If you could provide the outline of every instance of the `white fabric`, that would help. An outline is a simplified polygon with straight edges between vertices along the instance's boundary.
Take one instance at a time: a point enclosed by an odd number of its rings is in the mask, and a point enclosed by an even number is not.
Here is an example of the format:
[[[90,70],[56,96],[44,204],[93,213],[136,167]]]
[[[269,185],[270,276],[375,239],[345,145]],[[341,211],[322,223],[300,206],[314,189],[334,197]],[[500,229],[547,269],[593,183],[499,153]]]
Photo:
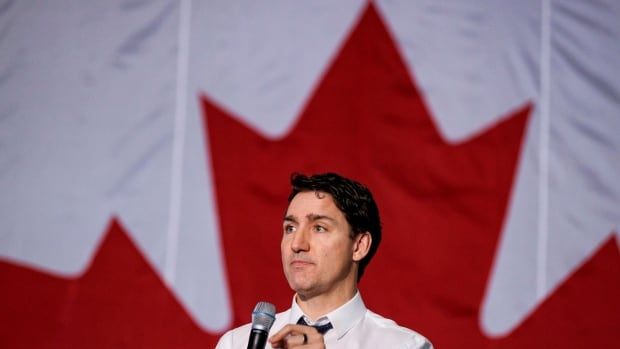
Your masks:
[[[0,7],[0,222],[0,258],[62,275],[77,277],[87,268],[112,216],[119,218],[155,270],[160,274],[169,261],[177,268],[168,286],[199,326],[213,332],[227,328],[233,317],[223,262],[209,156],[209,142],[204,133],[203,114],[197,96],[204,94],[220,103],[256,131],[268,137],[284,137],[293,125],[368,4],[367,0],[293,2],[274,0],[255,5],[230,1],[40,1],[4,1]],[[511,332],[599,247],[620,225],[620,140],[619,136],[620,80],[616,72],[620,70],[620,1],[548,1],[551,10],[543,15],[541,1],[427,0],[382,0],[374,1],[432,115],[444,140],[455,144],[476,136],[526,102],[533,105],[509,205],[481,313],[481,328],[487,335],[500,336]],[[181,86],[178,48],[189,39],[188,86]],[[177,105],[186,103],[185,135],[178,138],[173,118]],[[173,144],[184,143],[180,176],[171,176],[178,157],[171,161]],[[548,128],[541,128],[540,105],[544,98],[549,103]],[[549,97],[541,93],[541,70],[548,70]],[[167,238],[169,226],[177,231],[174,249]],[[186,3],[191,2],[191,16],[180,15]],[[544,44],[551,50],[545,61],[540,51]],[[187,89],[187,99],[176,97],[178,89]],[[179,211],[178,224],[168,215]],[[543,23],[549,23],[549,32],[543,36]],[[178,32],[189,25],[188,35]],[[181,190],[179,202],[171,201]]]
[[[352,349],[356,348],[411,349],[415,348],[424,349],[433,349],[432,345],[425,337],[414,331],[400,326],[393,321],[385,318],[367,309],[358,291],[353,298],[337,309],[325,315],[332,324],[333,328],[324,335],[325,345],[327,349],[336,349],[343,348]],[[249,336],[251,324],[249,323],[229,331],[221,337],[216,349],[246,349]],[[276,333],[287,324],[295,324],[301,316],[308,318],[302,311],[297,304],[294,296],[291,308],[276,315],[276,320],[270,331],[270,336]],[[272,348],[268,342],[266,348]]]

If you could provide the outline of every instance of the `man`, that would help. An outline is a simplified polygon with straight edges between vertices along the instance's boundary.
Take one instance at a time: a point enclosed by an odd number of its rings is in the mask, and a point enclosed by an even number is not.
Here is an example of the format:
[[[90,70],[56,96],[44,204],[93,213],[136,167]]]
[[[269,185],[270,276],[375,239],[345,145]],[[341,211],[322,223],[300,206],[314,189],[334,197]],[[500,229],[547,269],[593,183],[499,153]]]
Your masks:
[[[347,348],[409,348],[432,349],[431,343],[419,334],[366,309],[356,285],[377,249],[381,239],[381,227],[378,209],[370,191],[361,184],[333,173],[309,176],[294,174],[291,179],[292,191],[289,197],[289,204],[284,217],[281,250],[283,268],[290,287],[296,292],[290,309],[276,315],[267,348],[326,348],[330,349]],[[219,341],[217,349],[246,348],[251,324],[247,324],[226,333]]]

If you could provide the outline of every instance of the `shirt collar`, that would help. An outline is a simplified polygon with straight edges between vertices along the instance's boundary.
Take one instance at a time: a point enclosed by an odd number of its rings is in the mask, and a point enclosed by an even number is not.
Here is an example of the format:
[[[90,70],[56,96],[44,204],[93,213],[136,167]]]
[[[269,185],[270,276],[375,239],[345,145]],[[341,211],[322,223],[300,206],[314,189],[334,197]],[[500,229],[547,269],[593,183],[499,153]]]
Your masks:
[[[332,324],[333,330],[336,334],[338,339],[345,335],[365,314],[367,309],[358,290],[354,296],[354,297],[340,307],[317,319],[317,323],[323,323],[322,318],[328,318]],[[301,316],[305,316],[306,320],[310,320],[303,312],[296,301],[296,294],[293,298],[290,315],[289,323],[296,323]]]

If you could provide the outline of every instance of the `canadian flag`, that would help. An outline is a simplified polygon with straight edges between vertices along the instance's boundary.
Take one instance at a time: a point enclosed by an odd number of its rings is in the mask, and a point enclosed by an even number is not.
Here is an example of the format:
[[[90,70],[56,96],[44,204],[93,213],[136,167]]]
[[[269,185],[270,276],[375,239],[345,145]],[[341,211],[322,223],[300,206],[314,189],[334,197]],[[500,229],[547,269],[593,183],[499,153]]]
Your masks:
[[[366,183],[377,197],[384,224],[384,241],[359,286],[369,308],[427,336],[437,348],[610,348],[620,346],[620,256],[619,251],[620,179],[620,4],[615,1],[373,1],[251,2],[145,1],[135,0],[96,2],[62,0],[53,2],[7,1],[0,8],[0,348],[212,348],[225,330],[250,321],[251,308],[260,300],[272,301],[280,311],[288,308],[292,295],[281,270],[279,251],[281,216],[285,208],[290,173],[336,171]]]

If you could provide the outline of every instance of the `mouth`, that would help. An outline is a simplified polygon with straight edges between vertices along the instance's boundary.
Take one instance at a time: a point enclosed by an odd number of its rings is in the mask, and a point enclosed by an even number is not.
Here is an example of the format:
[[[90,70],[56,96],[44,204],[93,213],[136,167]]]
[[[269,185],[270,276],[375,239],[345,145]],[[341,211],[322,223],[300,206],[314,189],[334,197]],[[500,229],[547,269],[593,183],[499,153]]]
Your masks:
[[[290,265],[294,268],[303,268],[311,265],[314,263],[308,262],[310,261],[298,260],[294,260],[290,262]]]

